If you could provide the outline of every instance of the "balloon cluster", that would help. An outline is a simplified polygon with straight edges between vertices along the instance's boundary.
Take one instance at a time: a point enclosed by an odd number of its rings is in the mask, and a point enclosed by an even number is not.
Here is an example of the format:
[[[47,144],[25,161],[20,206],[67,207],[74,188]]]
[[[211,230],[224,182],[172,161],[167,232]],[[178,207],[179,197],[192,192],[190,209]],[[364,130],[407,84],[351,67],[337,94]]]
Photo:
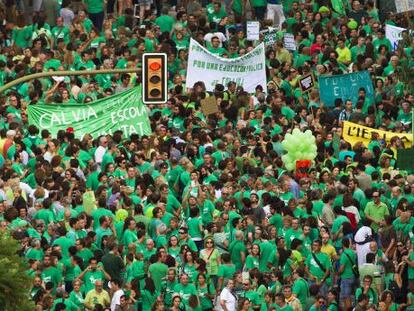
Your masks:
[[[282,142],[283,149],[288,152],[282,156],[282,160],[285,166],[288,171],[292,171],[295,169],[297,160],[314,160],[317,155],[317,147],[315,142],[315,138],[310,130],[303,132],[296,128],[295,128],[291,135],[290,133],[286,134],[284,139]]]

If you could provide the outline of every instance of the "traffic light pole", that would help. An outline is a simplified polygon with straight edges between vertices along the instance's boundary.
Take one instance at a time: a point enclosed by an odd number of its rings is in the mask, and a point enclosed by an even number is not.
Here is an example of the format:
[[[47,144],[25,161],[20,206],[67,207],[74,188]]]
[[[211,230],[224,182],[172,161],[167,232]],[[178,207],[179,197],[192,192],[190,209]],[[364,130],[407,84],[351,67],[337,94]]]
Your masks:
[[[10,82],[0,87],[0,94],[3,94],[6,90],[11,88],[17,85],[25,82],[30,80],[54,76],[75,76],[84,75],[107,74],[131,73],[141,73],[141,68],[129,68],[127,69],[110,69],[90,70],[68,71],[52,71],[37,73],[21,77]]]

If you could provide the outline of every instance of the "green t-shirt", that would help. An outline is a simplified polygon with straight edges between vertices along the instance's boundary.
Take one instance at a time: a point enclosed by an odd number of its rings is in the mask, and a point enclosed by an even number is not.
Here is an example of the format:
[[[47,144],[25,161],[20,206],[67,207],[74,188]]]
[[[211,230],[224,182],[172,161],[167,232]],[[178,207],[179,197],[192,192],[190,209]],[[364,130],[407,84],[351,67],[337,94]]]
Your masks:
[[[96,14],[97,13],[103,12],[103,0],[85,0],[84,3],[86,4],[88,13]]]
[[[353,251],[349,249],[345,249],[342,253],[340,257],[340,265],[344,265],[344,269],[341,275],[341,279],[350,279],[354,277],[355,277],[352,267],[355,264],[357,264],[357,260],[356,255]]]
[[[307,258],[305,262],[305,264],[309,269],[310,274],[317,278],[320,282],[322,280],[325,274],[325,273],[321,268],[314,258],[315,255],[317,259],[318,259],[322,267],[326,270],[331,270],[331,262],[329,257],[327,254],[319,252],[320,253],[313,253],[309,256]]]
[[[192,284],[188,284],[184,286],[183,284],[179,283],[174,288],[174,292],[180,295],[183,304],[186,305],[188,304],[188,301],[191,295],[197,295],[198,293],[195,286]]]
[[[408,278],[409,280],[413,280],[414,278],[414,267],[411,267],[409,264],[408,266]],[[414,261],[414,252],[411,252],[408,258],[410,261]]]
[[[257,256],[248,255],[246,258],[245,267],[246,270],[250,270],[254,268],[260,269],[259,268],[260,262],[260,258]]]
[[[45,284],[51,282],[53,283],[53,286],[55,289],[61,280],[61,275],[57,268],[53,267],[49,267],[44,269],[41,274],[41,277]]]
[[[175,22],[174,18],[168,15],[162,15],[158,17],[157,17],[155,21],[155,24],[159,26],[161,32],[171,32],[172,29]]]
[[[156,290],[159,291],[161,290],[161,286],[163,278],[167,275],[168,270],[168,266],[163,263],[157,262],[150,265],[148,271],[151,276],[151,277],[154,282]]]
[[[303,307],[305,307],[307,298],[309,297],[309,289],[307,281],[302,278],[297,278],[293,283],[292,289],[292,293],[295,294],[301,303]]]
[[[238,240],[234,240],[234,241],[230,243],[229,250],[229,251],[231,255],[231,262],[235,265],[237,270],[241,270],[243,268],[243,264],[241,260],[241,252],[246,253],[246,248],[243,242],[243,241]]]

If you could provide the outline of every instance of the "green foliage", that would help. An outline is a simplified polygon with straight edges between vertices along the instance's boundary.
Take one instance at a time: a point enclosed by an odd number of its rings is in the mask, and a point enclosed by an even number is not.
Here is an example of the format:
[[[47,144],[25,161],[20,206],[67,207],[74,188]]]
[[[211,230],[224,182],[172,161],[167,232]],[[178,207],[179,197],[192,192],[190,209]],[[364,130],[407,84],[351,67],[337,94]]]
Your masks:
[[[17,241],[12,238],[7,234],[1,232],[0,235],[0,304],[2,310],[9,311],[31,311],[36,308],[30,298],[29,292],[32,284],[32,278],[26,273],[27,265],[22,258],[16,255],[20,248],[20,246]]]

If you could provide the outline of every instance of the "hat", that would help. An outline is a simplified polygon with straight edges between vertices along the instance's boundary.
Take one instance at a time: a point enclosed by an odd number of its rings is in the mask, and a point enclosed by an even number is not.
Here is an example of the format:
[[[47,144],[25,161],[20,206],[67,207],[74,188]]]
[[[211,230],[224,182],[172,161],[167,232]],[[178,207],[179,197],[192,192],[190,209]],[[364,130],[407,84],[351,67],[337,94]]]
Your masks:
[[[74,133],[74,131],[73,127],[69,127],[66,129],[66,133]]]
[[[351,19],[348,23],[347,25],[349,29],[353,30],[357,28],[358,27],[358,23],[353,19]]]
[[[319,13],[329,13],[330,11],[330,9],[329,8],[325,6],[321,6],[319,10]]]

